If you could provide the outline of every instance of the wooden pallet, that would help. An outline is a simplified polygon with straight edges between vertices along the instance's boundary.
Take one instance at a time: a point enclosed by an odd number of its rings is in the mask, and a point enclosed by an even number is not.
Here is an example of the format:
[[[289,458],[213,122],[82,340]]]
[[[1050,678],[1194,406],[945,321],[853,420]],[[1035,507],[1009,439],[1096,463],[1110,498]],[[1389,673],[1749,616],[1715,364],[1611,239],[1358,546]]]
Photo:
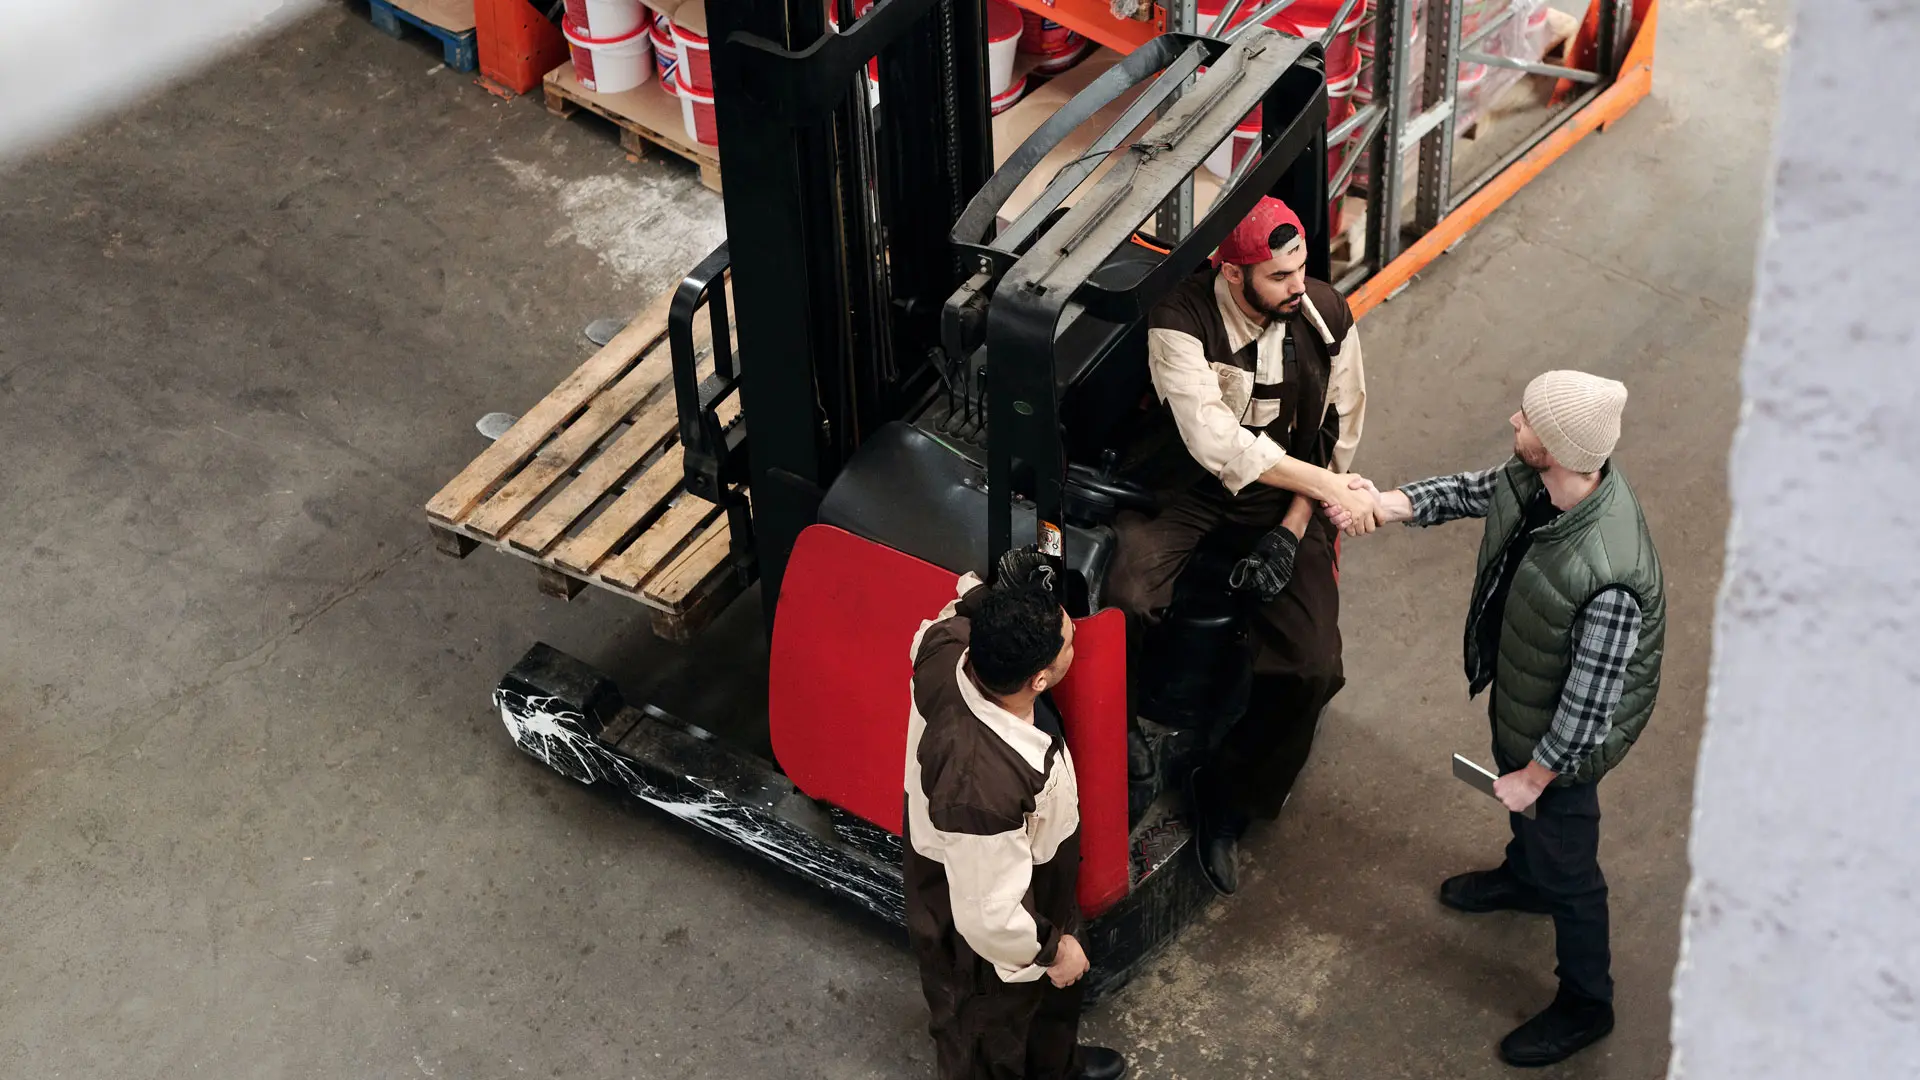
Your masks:
[[[666,323],[671,291],[652,303],[444,487],[426,506],[429,525],[440,551],[461,558],[483,543],[537,564],[541,591],[569,600],[589,583],[653,608],[653,630],[663,638],[686,641],[745,585],[734,561],[728,515],[718,506],[685,491]],[[704,313],[696,314],[694,340],[704,376],[711,373],[711,326]],[[738,419],[738,394],[723,403],[718,415],[729,426]]]
[[[585,110],[613,123],[620,133],[620,145],[634,160],[645,156],[650,145],[662,148],[696,165],[704,185],[717,192],[723,190],[717,148],[697,143],[686,136],[680,101],[662,90],[655,79],[646,79],[638,89],[606,95],[581,86],[570,60],[547,74],[543,84],[547,109],[559,117],[569,117],[578,110]]]
[[[445,66],[463,73],[477,70],[476,24],[471,0],[369,0],[370,21],[378,29],[397,39],[404,35],[406,26],[416,27],[441,42]]]

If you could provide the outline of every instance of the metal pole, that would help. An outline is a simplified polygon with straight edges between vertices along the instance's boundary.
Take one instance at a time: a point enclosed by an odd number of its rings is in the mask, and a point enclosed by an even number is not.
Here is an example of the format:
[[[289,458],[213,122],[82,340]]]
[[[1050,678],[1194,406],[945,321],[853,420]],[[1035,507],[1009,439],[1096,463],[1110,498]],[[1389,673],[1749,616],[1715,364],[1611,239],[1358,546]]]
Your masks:
[[[1426,108],[1439,113],[1438,122],[1421,140],[1419,181],[1415,210],[1415,227],[1421,235],[1435,229],[1451,208],[1451,171],[1457,121],[1457,69],[1461,21],[1460,0],[1427,0],[1429,41],[1424,75]]]
[[[1166,201],[1156,214],[1155,231],[1159,238],[1170,243],[1176,243],[1192,231],[1194,220],[1193,178],[1189,176]],[[1169,32],[1194,33],[1197,29],[1197,0],[1168,0]],[[1182,92],[1191,89],[1195,80],[1189,77],[1182,86]],[[1168,108],[1181,96],[1177,93],[1167,99]]]
[[[1246,19],[1224,36],[1223,40],[1232,43],[1255,26],[1264,24],[1270,18],[1291,6],[1297,0],[1270,0],[1250,14]]]
[[[1368,177],[1368,259],[1376,272],[1400,253],[1404,179],[1401,143],[1410,102],[1407,62],[1414,0],[1384,0],[1376,5],[1375,43],[1376,47],[1374,102],[1385,110],[1379,136],[1371,148],[1370,173]]]
[[[1601,0],[1596,45],[1596,71],[1602,81],[1610,82],[1617,74],[1624,54],[1623,37],[1631,18],[1630,0]]]
[[[1244,5],[1245,0],[1228,0],[1227,4],[1216,17],[1209,31],[1210,36],[1220,37],[1228,27],[1232,26],[1236,17]]]
[[[1518,11],[1509,7],[1506,11],[1481,27],[1461,42],[1460,47],[1463,53],[1476,49],[1480,43],[1514,18]]]
[[[1468,51],[1462,51],[1460,58],[1462,63],[1477,63],[1521,71],[1529,74],[1563,79],[1582,84],[1594,84],[1599,82],[1601,77],[1593,72],[1553,65],[1529,62],[1506,56]]]

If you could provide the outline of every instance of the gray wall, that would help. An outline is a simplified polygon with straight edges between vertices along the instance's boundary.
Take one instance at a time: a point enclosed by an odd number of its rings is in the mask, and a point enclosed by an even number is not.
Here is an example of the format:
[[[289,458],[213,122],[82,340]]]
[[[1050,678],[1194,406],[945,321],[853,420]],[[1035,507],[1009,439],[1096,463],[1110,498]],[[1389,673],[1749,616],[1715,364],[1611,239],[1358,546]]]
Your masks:
[[[1910,0],[1802,0],[1797,14],[1776,146],[1777,172],[1743,375],[1745,407],[1732,458],[1733,511],[1692,837],[1693,871],[1675,997],[1673,1076],[1691,1080],[1869,1080],[1920,1077],[1920,665],[1920,260],[1920,99],[1913,87],[1920,42],[1920,4]]]
[[[71,128],[120,108],[168,79],[220,61],[225,54],[263,47],[262,37],[313,8],[319,0],[64,0],[55,4],[29,0],[0,0],[0,164]]]

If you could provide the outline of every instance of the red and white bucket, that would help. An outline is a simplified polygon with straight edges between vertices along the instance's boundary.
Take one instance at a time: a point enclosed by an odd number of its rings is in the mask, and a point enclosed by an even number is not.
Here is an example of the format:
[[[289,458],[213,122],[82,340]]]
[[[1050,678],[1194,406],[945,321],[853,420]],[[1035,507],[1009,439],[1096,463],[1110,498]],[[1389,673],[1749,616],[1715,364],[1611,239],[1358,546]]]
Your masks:
[[[1349,66],[1343,70],[1338,70],[1329,65],[1327,90],[1328,100],[1327,128],[1331,130],[1343,123],[1353,115],[1356,109],[1355,95],[1360,85],[1360,54],[1353,50]]]
[[[565,0],[566,21],[579,28],[583,35],[597,39],[621,39],[648,21],[651,12],[638,0]]]
[[[686,68],[682,65],[676,73],[678,79],[677,94],[681,106],[684,128],[689,138],[702,145],[717,146],[717,128],[712,90],[700,91],[691,86],[685,79]]]
[[[1339,4],[1301,0],[1268,21],[1268,25],[1285,33],[1311,41],[1318,41],[1327,34],[1329,24],[1338,11]],[[1350,73],[1358,62],[1358,37],[1361,27],[1369,20],[1364,4],[1356,4],[1348,20],[1326,44],[1326,68],[1331,82],[1335,73]]]
[[[1261,110],[1257,108],[1237,125],[1231,139],[1232,147],[1232,162],[1236,167],[1246,154],[1258,146],[1262,136],[1263,120]]]
[[[1028,86],[1028,76],[1023,73],[1013,78],[1008,88],[990,98],[990,110],[993,115],[997,115],[1009,109],[1025,96]]]
[[[1075,32],[1069,32],[1059,52],[1049,55],[1035,64],[1032,70],[1034,74],[1047,77],[1061,74],[1077,65],[1094,51],[1094,43]]]
[[[640,26],[624,36],[608,39],[587,37],[576,25],[563,20],[563,33],[568,42],[577,80],[585,89],[599,93],[619,93],[637,88],[655,69],[650,31]]]
[[[692,0],[675,11],[672,29],[678,55],[678,78],[681,88],[689,87],[711,97],[713,86],[705,6],[698,0]]]
[[[996,96],[1011,88],[1015,62],[1025,30],[1025,21],[1020,10],[1007,0],[987,0],[987,22],[990,96]]]
[[[662,89],[670,95],[677,94],[678,51],[672,35],[670,18],[665,13],[656,16],[650,31],[659,83]]]
[[[1479,106],[1478,100],[1479,90],[1490,72],[1489,65],[1474,63],[1459,65],[1456,89],[1456,114],[1464,114],[1472,111]]]
[[[1066,47],[1072,31],[1066,27],[1033,12],[1023,10],[1023,30],[1018,51],[1043,56],[1056,56]]]

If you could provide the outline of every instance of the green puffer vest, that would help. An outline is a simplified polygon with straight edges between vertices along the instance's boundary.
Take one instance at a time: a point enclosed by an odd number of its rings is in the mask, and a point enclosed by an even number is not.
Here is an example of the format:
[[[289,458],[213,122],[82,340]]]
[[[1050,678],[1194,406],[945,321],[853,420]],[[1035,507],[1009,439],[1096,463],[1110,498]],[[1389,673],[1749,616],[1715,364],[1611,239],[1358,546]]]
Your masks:
[[[1639,503],[1621,473],[1609,465],[1596,492],[1534,533],[1533,541],[1516,572],[1504,609],[1493,688],[1494,738],[1501,754],[1511,761],[1526,762],[1549,730],[1572,663],[1573,629],[1579,613],[1591,598],[1608,587],[1624,586],[1637,597],[1643,614],[1638,643],[1626,671],[1624,691],[1605,742],[1558,784],[1596,782],[1625,756],[1650,719],[1659,686],[1664,642],[1665,607],[1661,566]],[[1544,485],[1537,471],[1516,458],[1500,471],[1486,523],[1465,639],[1468,679],[1477,671],[1477,623],[1504,549],[1524,518],[1525,507]]]

